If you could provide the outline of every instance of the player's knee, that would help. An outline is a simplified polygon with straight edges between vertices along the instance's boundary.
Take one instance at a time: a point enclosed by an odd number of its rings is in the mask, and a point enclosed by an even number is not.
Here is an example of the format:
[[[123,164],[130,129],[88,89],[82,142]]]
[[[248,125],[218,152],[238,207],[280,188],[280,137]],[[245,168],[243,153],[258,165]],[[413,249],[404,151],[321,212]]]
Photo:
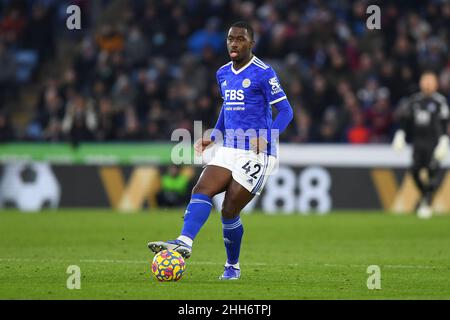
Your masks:
[[[210,197],[211,198],[215,195],[211,189],[201,184],[197,183],[192,190],[192,195],[197,194],[202,194]]]
[[[228,203],[226,203],[226,201],[223,202],[221,213],[223,218],[228,219],[232,219],[238,216],[239,214],[239,210],[236,209],[232,204]]]

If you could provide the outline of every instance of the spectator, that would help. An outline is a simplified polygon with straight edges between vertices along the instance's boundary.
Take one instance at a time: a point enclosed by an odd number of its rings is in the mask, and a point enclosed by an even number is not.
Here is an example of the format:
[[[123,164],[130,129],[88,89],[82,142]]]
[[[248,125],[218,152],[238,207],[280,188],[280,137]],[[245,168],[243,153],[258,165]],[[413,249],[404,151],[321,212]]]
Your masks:
[[[124,48],[124,39],[122,34],[112,26],[107,24],[102,27],[100,34],[97,37],[96,41],[98,46],[99,46],[101,51],[104,51],[110,54],[113,53],[122,51]]]
[[[352,118],[352,124],[347,132],[347,141],[352,144],[361,144],[370,142],[371,138],[371,132],[369,128],[365,125],[364,121],[364,117],[362,112],[358,110],[353,113]]]
[[[7,44],[12,45],[22,43],[25,30],[26,26],[26,19],[18,8],[12,7],[0,23],[0,34],[1,36]]]
[[[97,127],[97,117],[91,101],[87,101],[84,97],[77,95],[71,100],[69,100],[66,108],[66,112],[62,124],[62,132],[67,135],[74,146],[77,147],[81,141],[86,141],[93,140],[94,132]]]
[[[51,119],[48,125],[45,129],[43,133],[43,135],[44,141],[51,142],[59,142],[63,141],[63,136],[61,128],[61,123],[58,119],[52,118],[54,119]]]
[[[301,111],[295,113],[294,116],[295,123],[296,127],[296,132],[295,136],[291,138],[291,142],[301,143],[305,143],[313,140],[312,125],[310,116],[303,110],[299,110]]]
[[[125,73],[118,76],[118,77],[112,88],[112,92],[111,95],[117,110],[123,110],[134,102],[136,97],[136,93],[134,87],[132,86],[128,77]]]
[[[444,70],[443,70],[440,76],[439,81],[440,90],[444,95],[450,102],[450,66],[449,66]]]
[[[9,142],[14,138],[12,126],[9,117],[5,113],[0,111],[0,143]]]
[[[319,131],[319,137],[317,142],[329,143],[333,143],[340,142],[340,138],[338,130],[338,120],[336,111],[334,107],[331,107],[326,110],[324,115],[324,119],[320,126]]]
[[[117,138],[117,134],[116,130],[118,119],[118,114],[114,111],[112,99],[108,97],[103,97],[99,99],[98,116],[98,127],[96,131],[96,140],[101,141],[112,141]]]
[[[33,136],[30,136],[30,138],[35,139],[46,139],[44,132],[54,131],[57,123],[61,122],[64,115],[64,103],[63,99],[59,93],[55,82],[51,81],[50,80],[49,85],[45,91],[42,103],[38,107],[38,111],[35,117],[34,122],[35,127]],[[48,128],[51,124],[52,129]]]
[[[28,127],[28,138],[43,140],[59,140],[58,130],[69,105],[81,94],[96,107],[98,114],[98,131],[91,137],[99,141],[142,139],[168,141],[174,129],[183,127],[191,131],[193,120],[199,120],[212,127],[221,104],[221,97],[215,78],[217,68],[229,61],[225,46],[226,27],[240,18],[247,20],[255,27],[255,54],[273,67],[284,81],[283,85],[294,106],[296,123],[284,133],[283,140],[294,142],[333,142],[348,141],[348,132],[370,132],[362,135],[355,134],[361,142],[382,142],[388,140],[396,121],[388,115],[396,109],[402,98],[416,91],[417,76],[427,69],[435,70],[439,75],[442,93],[450,99],[449,60],[449,31],[450,5],[445,1],[406,2],[379,2],[382,13],[382,30],[368,30],[366,26],[368,2],[363,0],[316,1],[240,1],[140,1],[124,2],[122,15],[112,23],[100,24],[98,34],[83,22],[83,40],[52,28],[56,21],[60,23],[69,1],[41,1],[5,1],[0,16],[0,42],[5,43],[7,62],[1,62],[0,77],[6,75],[7,81],[0,81],[0,96],[13,91],[10,87],[20,72],[21,63],[14,67],[16,53],[25,48],[39,51],[44,57],[39,66],[55,53],[57,37],[78,42],[77,51],[62,79],[53,79],[51,98],[45,98],[48,86],[41,92],[36,112]],[[103,2],[76,0],[92,20],[100,21]],[[361,125],[361,116],[368,122]]]
[[[364,109],[370,108],[374,105],[377,100],[381,99],[385,99],[389,98],[389,90],[385,87],[380,87],[377,78],[371,77],[367,79],[364,87],[357,91],[357,95]]]
[[[77,75],[80,75],[77,80],[77,87],[83,90],[87,89],[93,84],[94,80],[95,73],[97,60],[97,51],[94,42],[89,38],[85,38],[82,42],[80,51],[77,55],[73,63],[73,67]]]
[[[138,141],[143,140],[144,136],[140,126],[140,124],[135,112],[133,106],[128,106],[125,111],[125,123],[123,133],[121,133],[121,137],[123,140],[132,141]]]
[[[219,22],[217,18],[211,18],[207,23],[205,28],[197,31],[189,38],[188,43],[189,49],[195,54],[200,55],[203,51],[205,47],[211,47],[217,55],[224,49],[225,42],[223,33],[219,31]]]
[[[28,23],[26,30],[28,47],[35,49],[38,53],[40,61],[45,61],[48,59],[53,57],[55,50],[54,34],[53,19],[52,11],[39,3],[38,3],[33,5],[31,17]]]
[[[331,104],[331,93],[328,88],[328,85],[326,80],[323,76],[319,75],[313,78],[312,90],[310,94],[306,92],[306,105],[308,112],[311,116],[313,123],[320,123],[326,108]]]
[[[11,95],[11,91],[15,91],[15,80],[16,66],[15,59],[13,55],[7,48],[4,43],[0,41],[0,110],[4,103],[6,98]]]
[[[372,133],[371,138],[371,142],[380,143],[389,143],[391,140],[393,124],[393,116],[392,112],[390,108],[389,100],[385,98],[381,98],[376,101],[373,107],[366,112],[366,117],[368,121],[368,125],[371,129]]]
[[[145,65],[146,60],[148,56],[148,47],[140,29],[137,25],[133,25],[130,30],[125,44],[125,56],[127,60],[127,65],[133,68],[139,68]]]
[[[189,195],[189,184],[191,177],[187,172],[182,172],[177,166],[173,165],[168,168],[166,173],[162,176],[161,181],[161,191],[157,194],[158,205],[166,207],[175,207],[179,206],[184,203]]]

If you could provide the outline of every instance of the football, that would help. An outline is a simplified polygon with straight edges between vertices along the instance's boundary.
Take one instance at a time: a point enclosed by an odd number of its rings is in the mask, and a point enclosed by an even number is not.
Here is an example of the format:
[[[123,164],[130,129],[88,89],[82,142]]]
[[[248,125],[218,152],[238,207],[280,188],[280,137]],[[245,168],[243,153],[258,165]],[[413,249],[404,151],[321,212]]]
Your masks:
[[[164,282],[171,281],[177,281],[181,279],[184,273],[185,269],[185,262],[182,256],[177,252],[170,250],[163,250],[155,255],[152,264],[152,272],[155,277],[158,281]]]

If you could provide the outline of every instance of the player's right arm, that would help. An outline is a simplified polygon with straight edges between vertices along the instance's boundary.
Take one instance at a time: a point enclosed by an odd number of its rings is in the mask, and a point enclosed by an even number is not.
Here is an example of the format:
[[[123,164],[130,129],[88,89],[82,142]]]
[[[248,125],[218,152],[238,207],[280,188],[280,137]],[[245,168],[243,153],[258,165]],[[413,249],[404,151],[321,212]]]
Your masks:
[[[221,137],[223,140],[223,135],[225,131],[224,113],[223,106],[222,106],[218,119],[209,139],[205,138],[198,139],[195,143],[194,145],[194,149],[197,153],[199,155],[208,147],[213,144],[216,140],[221,140]],[[219,78],[217,74],[216,75],[217,82],[219,86],[219,90],[221,91],[221,87]]]
[[[449,106],[446,99],[444,95],[440,95],[438,96],[438,100],[440,103],[440,114],[439,112],[441,125],[442,127],[443,135],[448,136],[448,126],[450,119],[450,111]]]
[[[410,111],[411,99],[407,99],[405,102],[400,105],[399,110],[398,116],[399,118],[399,128],[396,132],[394,136],[394,138],[392,142],[392,148],[397,151],[401,151],[405,147],[406,143],[406,129],[410,120]]]
[[[442,134],[439,138],[438,143],[434,151],[434,157],[440,161],[444,160],[447,155],[449,151],[449,146],[450,140],[448,134],[448,126],[450,114],[449,107],[446,100],[445,96],[438,95],[437,99],[440,103],[439,107],[440,107],[439,113],[442,130]]]
[[[196,141],[194,145],[194,149],[197,153],[199,155],[208,147],[211,145],[218,139],[220,140],[220,137],[223,137],[223,133],[225,128],[224,126],[224,122],[223,107],[222,108],[220,114],[214,129],[210,136],[210,138],[201,138]]]

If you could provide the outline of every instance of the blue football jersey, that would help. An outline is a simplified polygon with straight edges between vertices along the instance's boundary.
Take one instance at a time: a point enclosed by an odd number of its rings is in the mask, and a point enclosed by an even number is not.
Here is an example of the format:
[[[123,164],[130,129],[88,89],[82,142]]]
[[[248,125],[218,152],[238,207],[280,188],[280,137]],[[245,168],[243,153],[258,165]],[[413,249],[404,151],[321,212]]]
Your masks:
[[[262,62],[261,60],[254,56],[248,64],[236,71],[231,62],[221,67],[216,74],[217,80],[223,100],[222,110],[224,118],[224,146],[249,150],[249,139],[256,136],[270,137],[270,131],[272,124],[272,105],[287,98],[280,84],[278,77],[272,67]],[[266,152],[272,155],[276,155],[276,140],[270,139]]]

